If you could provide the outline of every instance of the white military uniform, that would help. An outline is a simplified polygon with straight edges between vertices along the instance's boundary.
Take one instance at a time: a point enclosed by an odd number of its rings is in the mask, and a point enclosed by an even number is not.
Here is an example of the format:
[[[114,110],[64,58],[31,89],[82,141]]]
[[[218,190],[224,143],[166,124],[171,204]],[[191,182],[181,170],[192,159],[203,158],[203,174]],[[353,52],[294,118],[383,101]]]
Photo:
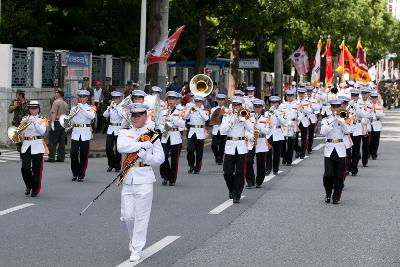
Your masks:
[[[240,121],[237,115],[232,113],[233,114],[228,114],[224,115],[220,128],[221,132],[226,132],[228,137],[225,147],[225,154],[235,155],[235,150],[237,149],[238,154],[245,154],[248,152],[248,148],[246,142],[244,139],[246,131],[251,135],[253,134],[253,126],[250,120]],[[239,137],[242,140],[238,140]],[[228,139],[232,138],[232,140]]]
[[[283,115],[283,113],[279,109],[273,110],[269,109],[271,110],[268,112],[269,120],[269,126],[271,129],[272,139],[274,142],[284,140],[283,132],[281,127],[285,125],[287,122]]]
[[[45,145],[44,141],[41,137],[45,134],[47,125],[46,120],[37,115],[35,116],[29,116],[32,121],[32,122],[22,133],[22,134],[24,138],[23,142],[22,142],[21,153],[25,153],[30,146],[31,149],[31,154],[33,155],[38,154],[45,153]],[[36,138],[39,137],[40,139]],[[24,140],[27,139],[29,140]]]
[[[125,108],[124,108],[120,105],[113,105],[115,106],[110,106],[102,115],[106,118],[110,118],[110,122],[107,130],[107,134],[111,135],[113,134],[116,136],[118,136],[120,130],[121,130],[123,122],[125,121],[122,116],[122,115],[126,115],[127,112]]]
[[[383,111],[384,107],[378,104],[374,104],[370,103],[371,104],[367,107],[370,111],[370,115],[371,121],[372,119],[371,126],[373,131],[381,131],[382,129],[382,119],[383,119],[385,115]]]
[[[163,143],[167,143],[168,139],[170,139],[170,144],[172,145],[181,144],[182,140],[180,132],[180,128],[184,128],[185,126],[185,122],[182,118],[181,113],[182,112],[175,107],[170,111],[167,109],[163,109],[162,112],[162,124],[160,124],[160,130],[163,131],[166,123],[170,128],[171,130],[164,136],[163,134],[161,141]]]
[[[78,106],[80,110],[76,116],[72,118],[71,122],[72,122],[74,126],[72,130],[71,139],[74,140],[79,141],[80,138],[82,142],[83,141],[92,140],[92,131],[91,124],[94,119],[96,114],[94,108],[87,104],[88,103],[84,104],[79,103]]]
[[[326,140],[334,140],[334,142],[328,142],[325,144],[324,155],[326,157],[330,157],[334,149],[335,149],[337,153],[340,158],[346,157],[346,148],[343,139],[345,134],[351,134],[351,128],[343,122],[338,120],[335,115],[330,115],[322,120],[321,129],[320,134],[326,136]]]
[[[269,150],[267,143],[269,136],[272,134],[269,126],[269,122],[268,118],[264,115],[260,115],[255,121],[255,123],[254,127],[259,130],[259,135],[255,149],[255,153],[266,152],[270,151]],[[254,116],[259,116],[256,114],[254,114]]]
[[[146,126],[141,128],[134,128],[121,130],[118,139],[117,145],[119,153],[124,154],[138,152],[139,157],[136,164],[143,164],[141,167],[136,165],[129,170],[123,181],[123,185],[121,193],[121,221],[125,222],[131,243],[130,244],[133,254],[140,256],[142,250],[146,242],[147,231],[151,210],[153,195],[153,184],[156,180],[152,167],[158,167],[164,160],[164,153],[160,141],[156,140],[151,148],[143,149],[142,147],[144,143],[137,141],[139,136],[148,131]]]
[[[209,118],[209,116],[205,110],[203,109],[196,108],[197,110],[192,113],[190,110],[187,114],[186,113],[183,119],[185,120],[189,120],[188,123],[190,127],[188,134],[188,138],[191,138],[195,133],[197,139],[201,140],[205,139],[205,124],[206,122]]]

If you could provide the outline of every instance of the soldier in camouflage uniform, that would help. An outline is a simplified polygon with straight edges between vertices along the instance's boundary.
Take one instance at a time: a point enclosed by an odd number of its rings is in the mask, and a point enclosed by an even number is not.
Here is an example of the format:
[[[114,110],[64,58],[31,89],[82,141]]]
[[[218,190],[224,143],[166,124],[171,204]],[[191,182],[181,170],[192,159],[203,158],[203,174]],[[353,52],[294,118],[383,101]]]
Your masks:
[[[100,114],[103,114],[104,112],[111,103],[111,92],[115,91],[116,90],[111,84],[111,77],[106,77],[105,82],[105,86],[103,87],[102,94],[102,98],[103,100],[101,104],[101,110]],[[100,118],[103,119],[103,133],[106,133],[107,131],[108,126],[108,122],[104,117]]]
[[[28,105],[29,101],[25,99],[25,92],[22,90],[17,90],[16,95],[16,99],[13,100],[10,104],[8,110],[9,113],[14,113],[14,116],[12,121],[12,125],[16,127],[18,127],[19,126],[21,121],[24,116],[29,115],[29,110]],[[20,152],[22,143],[17,143],[17,148],[18,152]]]

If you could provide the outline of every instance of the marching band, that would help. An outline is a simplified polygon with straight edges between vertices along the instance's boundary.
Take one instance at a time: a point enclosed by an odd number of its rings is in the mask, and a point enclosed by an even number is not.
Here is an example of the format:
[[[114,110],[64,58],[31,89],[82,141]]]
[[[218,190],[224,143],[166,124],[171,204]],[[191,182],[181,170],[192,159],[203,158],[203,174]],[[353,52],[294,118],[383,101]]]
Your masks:
[[[123,93],[116,91],[110,92],[112,101],[102,114],[108,121],[106,148],[108,163],[107,171],[126,172],[121,193],[121,220],[125,222],[130,239],[131,261],[137,261],[146,241],[146,235],[151,206],[155,177],[152,167],[159,167],[163,185],[173,186],[177,183],[179,160],[183,142],[187,140],[187,154],[188,172],[196,174],[201,172],[205,142],[211,127],[211,147],[216,165],[223,165],[223,174],[228,190],[228,196],[235,203],[239,203],[245,183],[248,189],[261,187],[266,176],[279,173],[280,161],[290,167],[294,157],[302,159],[312,152],[315,134],[325,136],[323,184],[326,193],[325,203],[339,204],[345,178],[350,173],[354,176],[358,174],[358,164],[361,158],[362,166],[367,167],[369,158],[377,160],[380,135],[384,110],[379,94],[373,85],[345,84],[340,91],[333,87],[325,89],[320,83],[316,86],[295,84],[285,92],[284,99],[274,95],[268,98],[269,108],[265,110],[266,102],[253,96],[255,87],[248,86],[244,97],[242,91],[236,89],[227,106],[227,95],[216,94],[216,105],[210,109],[205,98],[213,89],[205,77],[190,84],[195,87],[193,99],[183,106],[179,100],[183,97],[175,91],[167,91],[164,102],[161,98],[162,89],[156,86],[152,87],[150,96],[141,90],[133,90],[130,96],[123,99]],[[21,172],[26,186],[25,194],[34,197],[40,193],[43,158],[46,148],[43,138],[46,128],[46,119],[39,117],[40,107],[36,100],[28,104],[30,115],[23,118],[19,127],[9,130],[9,135],[13,142],[22,144],[21,154],[22,162]],[[77,90],[78,104],[72,108],[68,116],[60,115],[59,122],[62,127],[71,130],[71,168],[74,181],[83,181],[88,163],[89,144],[92,137],[92,124],[96,114],[96,108],[87,104],[90,92],[86,90]],[[136,140],[147,131],[154,131],[159,137],[154,143]],[[126,169],[126,155],[136,154],[136,161]],[[184,139],[184,129],[187,133]]]

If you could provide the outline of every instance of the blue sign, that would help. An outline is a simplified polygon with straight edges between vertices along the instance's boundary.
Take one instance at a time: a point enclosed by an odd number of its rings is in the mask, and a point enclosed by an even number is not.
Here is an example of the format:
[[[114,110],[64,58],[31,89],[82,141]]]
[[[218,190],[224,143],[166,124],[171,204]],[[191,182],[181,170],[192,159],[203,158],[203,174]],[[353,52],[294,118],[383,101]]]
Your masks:
[[[65,66],[88,67],[89,67],[89,63],[90,55],[89,53],[73,52],[65,52],[65,54],[63,53],[62,61],[62,65]]]

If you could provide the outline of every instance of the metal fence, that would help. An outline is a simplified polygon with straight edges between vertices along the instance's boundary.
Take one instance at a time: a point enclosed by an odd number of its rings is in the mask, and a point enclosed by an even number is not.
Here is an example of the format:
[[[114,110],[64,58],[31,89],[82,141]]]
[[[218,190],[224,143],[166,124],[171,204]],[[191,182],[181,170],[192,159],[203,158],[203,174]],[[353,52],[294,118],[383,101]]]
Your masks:
[[[112,62],[112,85],[115,86],[124,86],[124,63],[123,59],[115,57],[113,57]]]
[[[92,85],[94,85],[94,83],[97,79],[98,80],[103,84],[105,83],[106,69],[106,60],[104,56],[92,56]]]
[[[34,52],[33,50],[13,48],[12,55],[12,87],[33,87],[33,62]]]
[[[61,53],[57,52],[47,51],[43,51],[42,72],[42,87],[58,87],[62,86],[61,81],[62,83],[62,74],[61,57]]]

